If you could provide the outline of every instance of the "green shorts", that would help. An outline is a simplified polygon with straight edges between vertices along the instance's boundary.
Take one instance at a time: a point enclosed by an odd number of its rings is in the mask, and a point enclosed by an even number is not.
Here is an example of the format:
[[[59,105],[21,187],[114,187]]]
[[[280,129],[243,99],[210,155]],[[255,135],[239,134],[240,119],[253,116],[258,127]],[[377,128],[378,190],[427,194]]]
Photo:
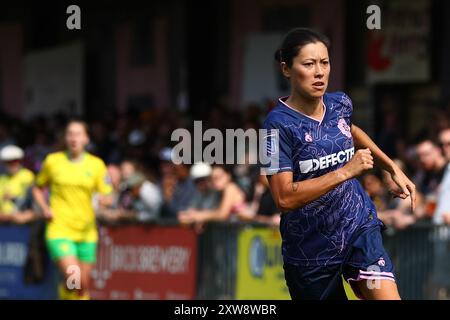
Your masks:
[[[78,242],[68,239],[46,239],[47,245],[51,257],[55,262],[63,258],[71,256],[76,257],[79,261],[87,263],[94,264],[96,260],[97,242]]]

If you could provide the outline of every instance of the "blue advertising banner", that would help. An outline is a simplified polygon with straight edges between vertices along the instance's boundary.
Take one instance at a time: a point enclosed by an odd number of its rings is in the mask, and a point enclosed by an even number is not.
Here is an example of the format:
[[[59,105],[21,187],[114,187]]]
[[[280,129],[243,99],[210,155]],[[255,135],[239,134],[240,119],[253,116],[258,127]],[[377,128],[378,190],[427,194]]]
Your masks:
[[[0,299],[56,299],[57,295],[56,289],[57,285],[57,274],[52,262],[48,258],[45,278],[39,284],[25,284],[24,277],[25,264],[27,259],[31,227],[27,226],[11,226],[0,226]]]

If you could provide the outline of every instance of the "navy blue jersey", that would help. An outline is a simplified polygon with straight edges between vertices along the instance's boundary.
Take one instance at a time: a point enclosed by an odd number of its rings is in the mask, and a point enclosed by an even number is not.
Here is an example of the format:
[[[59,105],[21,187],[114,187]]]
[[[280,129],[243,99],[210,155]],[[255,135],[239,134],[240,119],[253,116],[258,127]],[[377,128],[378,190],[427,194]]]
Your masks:
[[[269,175],[285,171],[292,171],[295,182],[318,177],[342,167],[351,159],[355,152],[351,130],[352,102],[344,92],[325,93],[322,99],[325,111],[322,121],[318,121],[299,112],[285,104],[286,97],[279,99],[277,106],[269,113],[264,123],[264,128],[269,131],[267,143],[267,153],[273,161],[264,168]],[[348,243],[355,230],[366,224],[380,223],[376,216],[375,207],[357,179],[353,178],[346,181],[314,201],[300,208],[282,214],[280,228],[283,241],[282,250],[284,261],[296,265],[317,266],[341,263]]]

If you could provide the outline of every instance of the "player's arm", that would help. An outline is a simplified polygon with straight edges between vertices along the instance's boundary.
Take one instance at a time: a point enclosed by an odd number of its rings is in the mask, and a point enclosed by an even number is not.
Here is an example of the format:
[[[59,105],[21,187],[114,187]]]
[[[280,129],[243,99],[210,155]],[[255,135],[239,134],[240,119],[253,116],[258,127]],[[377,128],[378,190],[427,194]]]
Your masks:
[[[293,175],[292,171],[281,172],[274,175],[268,176],[272,195],[279,209],[283,212],[300,208],[317,199],[345,181],[359,175],[364,171],[373,168],[373,159],[370,150],[366,149],[362,149],[357,151],[351,160],[344,166],[334,171],[319,177],[297,182],[293,181]]]
[[[34,185],[32,188],[32,194],[35,201],[38,206],[41,210],[45,218],[50,219],[51,219],[53,215],[47,202],[45,197],[43,188],[42,186]]]
[[[363,130],[355,125],[351,125],[351,131],[356,148],[369,148],[371,151],[376,164],[382,169],[385,170],[391,174],[392,178],[396,183],[400,190],[390,190],[402,199],[404,199],[411,195],[411,209],[414,211],[416,203],[416,187],[397,165],[383,152]]]
[[[106,208],[112,205],[114,200],[112,183],[105,165],[102,160],[99,164],[98,174],[96,180],[96,190],[99,194],[98,195],[98,202],[101,209]]]

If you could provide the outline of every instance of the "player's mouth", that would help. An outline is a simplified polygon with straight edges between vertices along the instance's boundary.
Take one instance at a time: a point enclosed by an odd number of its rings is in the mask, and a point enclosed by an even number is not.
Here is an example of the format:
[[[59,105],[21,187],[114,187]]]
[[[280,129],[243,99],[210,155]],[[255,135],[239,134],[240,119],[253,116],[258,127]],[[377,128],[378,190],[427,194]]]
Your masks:
[[[314,82],[312,86],[314,86],[312,87],[318,90],[320,90],[324,89],[325,85],[325,83],[321,81],[316,81],[318,82]]]

